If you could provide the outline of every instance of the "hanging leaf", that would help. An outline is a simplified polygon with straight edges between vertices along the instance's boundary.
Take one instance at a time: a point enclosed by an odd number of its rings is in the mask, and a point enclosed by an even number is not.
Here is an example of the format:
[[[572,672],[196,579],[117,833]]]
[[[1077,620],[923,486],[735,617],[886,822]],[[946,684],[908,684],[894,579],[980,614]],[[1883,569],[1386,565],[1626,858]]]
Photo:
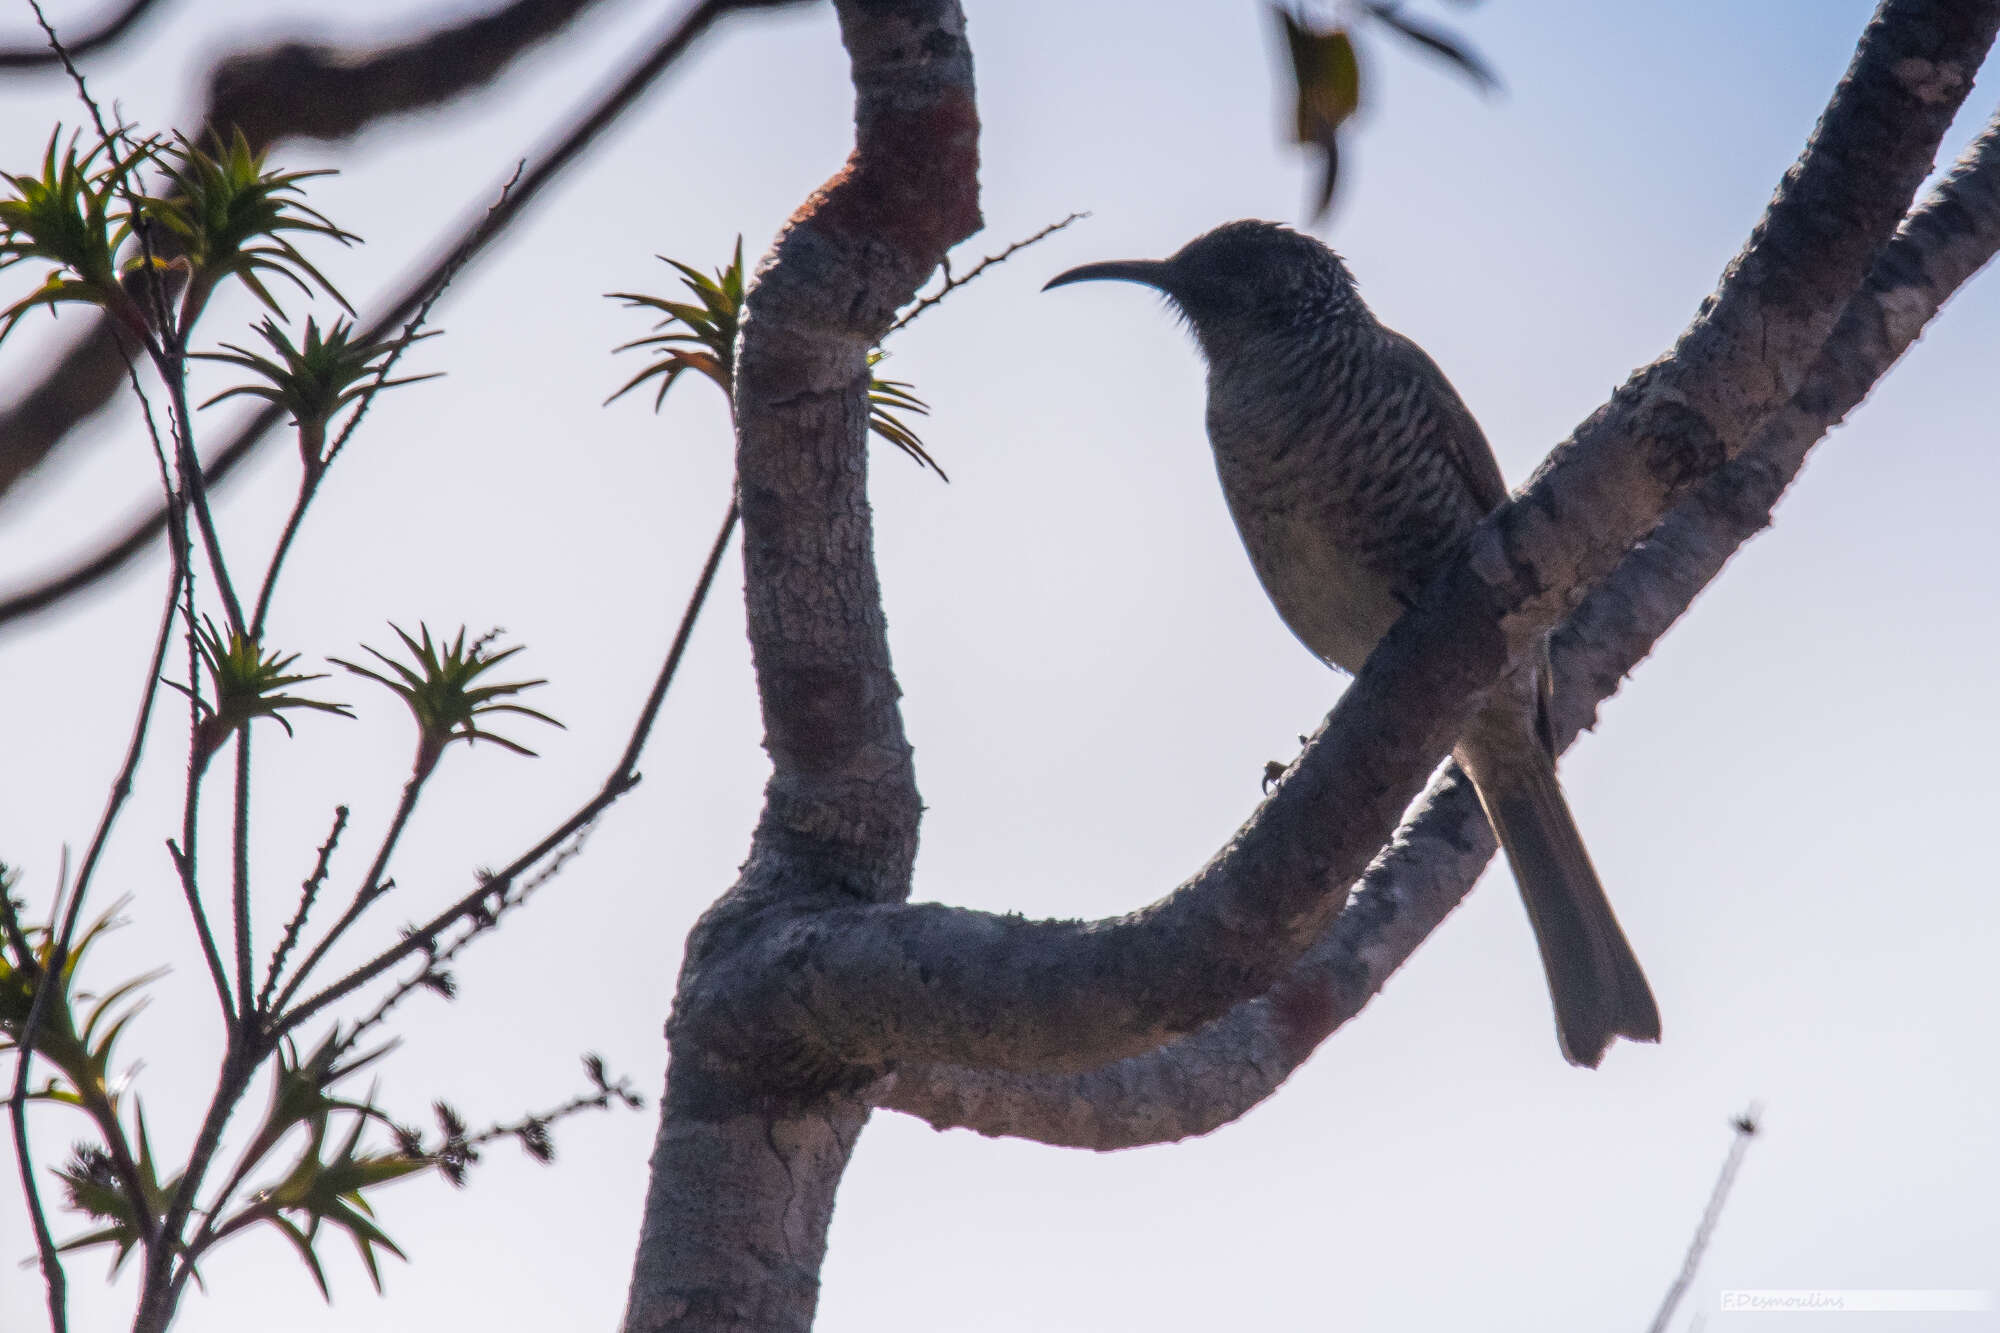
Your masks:
[[[1338,131],[1359,107],[1359,66],[1351,36],[1343,26],[1324,31],[1313,28],[1287,8],[1273,6],[1284,31],[1296,93],[1296,113],[1292,132],[1295,143],[1320,152],[1323,158],[1321,177],[1310,214],[1315,221],[1323,217],[1328,209],[1338,177],[1339,158]]]
[[[1489,93],[1499,90],[1499,80],[1492,70],[1458,38],[1438,28],[1403,16],[1400,4],[1392,0],[1368,0],[1364,7],[1369,14],[1408,40],[1443,58],[1464,73],[1482,92]]]

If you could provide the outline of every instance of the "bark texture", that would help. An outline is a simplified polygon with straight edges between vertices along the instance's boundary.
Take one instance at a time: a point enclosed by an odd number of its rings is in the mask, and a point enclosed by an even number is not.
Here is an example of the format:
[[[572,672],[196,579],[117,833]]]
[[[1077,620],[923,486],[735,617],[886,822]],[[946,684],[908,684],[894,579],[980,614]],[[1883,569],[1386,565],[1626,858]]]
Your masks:
[[[901,902],[908,895],[920,807],[888,650],[866,490],[867,355],[951,247],[978,229],[977,120],[964,16],[955,0],[836,0],[856,93],[856,146],[847,164],[794,215],[748,293],[736,367],[737,442],[749,627],[773,771],[748,860],[736,885],[705,914],[691,936],[669,1031],[672,1065],[624,1324],[629,1333],[674,1329],[806,1330],[811,1324],[833,1195],[868,1108],[849,1092],[864,1079],[810,1036],[815,1015],[779,991],[768,998],[782,1013],[746,1008],[737,983],[767,963],[759,951],[829,909]]]
[[[1521,496],[1481,525],[1466,555],[1382,643],[1281,787],[1196,877],[1151,907],[1105,922],[1037,921],[899,901],[889,889],[912,847],[914,799],[873,603],[874,576],[848,563],[866,536],[848,474],[826,472],[810,486],[758,479],[769,437],[749,402],[741,428],[746,517],[795,529],[748,550],[749,594],[775,772],[745,884],[695,934],[699,944],[726,930],[729,968],[698,962],[682,992],[681,1023],[702,1045],[780,1081],[801,1070],[851,1077],[922,1063],[1041,1073],[1083,1071],[1151,1051],[1270,991],[1325,929],[1494,680],[1646,537],[1689,490],[1742,450],[1761,423],[1798,394],[1836,322],[1894,232],[1991,40],[1998,7],[1892,0],[1869,28],[1817,131],[1744,249],[1672,353],[1638,373],[1557,452]],[[824,412],[827,381],[859,369],[860,345],[830,338],[808,347],[789,324],[776,360],[744,338],[745,389],[779,396],[795,414]],[[788,269],[810,275],[824,308],[860,309],[869,301],[824,272],[816,246],[788,236],[765,281]],[[845,641],[829,628],[828,609],[851,614],[869,633]],[[1482,836],[1451,828],[1450,845],[1486,849]],[[764,387],[774,367],[795,378],[785,390]],[[757,626],[784,624],[782,645]]]
[[[1325,1037],[1358,1012],[1469,890],[1496,850],[1471,787],[1450,768],[1431,787],[1362,882],[1352,902],[1280,982],[1213,1023],[1148,1053],[1069,1075],[934,1065],[903,1068],[868,1091],[875,1104],[916,1115],[935,1125],[1103,1150],[1181,1139],[1229,1123],[1271,1094]],[[1768,525],[1772,509],[1817,443],[1853,409],[1911,345],[1952,294],[2000,249],[2000,117],[1996,117],[1878,256],[1789,403],[1767,418],[1743,453],[1694,489],[1576,610],[1555,636],[1558,734],[1563,747],[1595,722],[1597,711],[1742,544]]]
[[[1038,921],[907,902],[920,805],[886,646],[865,493],[865,353],[947,247],[977,224],[970,63],[957,6],[938,0],[848,0],[838,5],[857,88],[857,146],[851,162],[793,219],[752,291],[738,355],[738,445],[749,616],[773,775],[742,877],[694,928],[670,1026],[672,1070],[626,1327],[804,1327],[812,1300],[796,1274],[816,1265],[837,1177],[868,1104],[896,1107],[944,1124],[1101,1149],[1177,1138],[1231,1120],[1265,1096],[1435,928],[1492,856],[1491,834],[1466,781],[1449,769],[1399,832],[1397,822],[1492,684],[1555,623],[1565,743],[1767,514],[1812,442],[1851,407],[2000,240],[1992,132],[1919,212],[1904,217],[2000,20],[2000,3],[1885,0],[1800,160],[1680,341],[1590,417],[1383,642],[1279,788],[1196,877],[1153,905],[1111,921]],[[725,1187],[737,1212],[715,1225],[690,1225]],[[778,1254],[762,1291],[746,1253]]]

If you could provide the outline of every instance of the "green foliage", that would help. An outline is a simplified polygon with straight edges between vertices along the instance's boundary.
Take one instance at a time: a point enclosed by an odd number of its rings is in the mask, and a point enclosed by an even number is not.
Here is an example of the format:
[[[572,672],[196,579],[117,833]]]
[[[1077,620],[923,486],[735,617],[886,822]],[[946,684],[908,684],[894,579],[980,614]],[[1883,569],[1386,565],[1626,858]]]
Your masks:
[[[678,260],[656,256],[678,271],[695,303],[624,292],[607,294],[633,307],[651,308],[663,315],[655,329],[668,330],[620,345],[618,352],[645,347],[657,347],[661,355],[605,401],[611,402],[641,384],[658,377],[660,382],[654,405],[657,412],[668,390],[683,372],[693,370],[711,379],[733,403],[734,356],[743,300],[742,239],[739,234],[731,263],[710,276]]]
[[[195,632],[195,649],[208,674],[211,698],[194,696],[204,715],[198,729],[194,759],[197,767],[204,766],[233,733],[258,717],[271,717],[292,734],[287,712],[303,708],[351,718],[351,708],[345,704],[311,699],[282,692],[294,685],[326,677],[325,673],[297,674],[287,670],[298,658],[297,654],[266,653],[259,642],[230,630],[226,635],[207,617]],[[188,688],[171,681],[162,682],[187,695]]]
[[[34,258],[55,264],[44,285],[0,312],[0,341],[4,339],[23,315],[37,307],[79,302],[102,305],[136,327],[143,327],[143,316],[119,283],[119,254],[130,233],[130,216],[115,216],[134,172],[153,158],[154,147],[145,141],[121,156],[104,142],[79,157],[76,131],[64,147],[60,125],[50,138],[39,175],[0,173],[15,194],[0,202],[0,270]]]
[[[391,625],[415,663],[408,666],[365,644],[364,649],[386,666],[393,676],[341,659],[332,659],[337,665],[382,685],[396,693],[409,708],[419,727],[418,774],[427,774],[451,740],[488,741],[518,754],[533,757],[535,752],[514,741],[483,729],[480,720],[501,713],[517,714],[560,727],[556,719],[530,707],[511,701],[511,697],[547,682],[541,679],[480,685],[474,683],[484,673],[521,650],[519,645],[496,653],[487,651],[484,639],[468,647],[463,626],[454,641],[433,640],[426,625],[420,624],[420,640]]]
[[[944,480],[949,480],[947,474],[927,452],[920,439],[901,414],[929,415],[929,405],[916,396],[910,383],[886,379],[873,373],[873,368],[888,355],[877,348],[869,354],[867,363],[871,370],[868,399],[870,407],[869,426],[874,433],[897,447],[921,465],[930,467]]]
[[[392,337],[371,341],[353,340],[354,323],[339,319],[323,335],[314,319],[308,316],[302,345],[295,345],[281,326],[267,316],[255,329],[276,355],[275,360],[233,343],[221,344],[228,352],[194,354],[199,358],[235,364],[256,374],[265,382],[236,385],[204,401],[203,408],[237,395],[255,397],[279,405],[291,413],[300,430],[300,444],[309,471],[323,466],[322,450],[329,421],[347,404],[382,389],[438,377],[436,373],[389,379],[379,378],[385,361],[414,338]]]
[[[187,308],[198,311],[211,289],[225,277],[236,276],[274,313],[284,313],[258,276],[261,272],[282,276],[309,295],[314,284],[352,312],[344,297],[297,249],[284,233],[295,232],[322,236],[346,244],[359,240],[298,200],[301,181],[333,173],[329,170],[291,172],[265,171],[263,152],[254,152],[239,129],[228,142],[213,138],[210,153],[180,135],[160,154],[169,189],[141,201],[146,214],[180,239],[194,272]]]
[[[692,301],[677,301],[625,291],[606,294],[629,305],[660,312],[655,334],[620,345],[617,352],[649,347],[659,350],[657,358],[612,394],[607,404],[650,380],[659,379],[654,405],[656,412],[679,375],[692,370],[708,378],[734,403],[734,358],[744,296],[742,238],[738,237],[731,263],[709,275],[678,260],[657,256],[678,271]],[[928,415],[929,409],[907,382],[886,380],[872,374],[872,368],[886,355],[879,348],[869,354],[869,427],[874,433],[948,480],[903,414]]]
[[[179,1180],[160,1182],[146,1135],[143,1114],[134,1099],[138,1152],[132,1154],[122,1129],[123,1088],[111,1074],[118,1040],[145,1004],[136,994],[164,970],[139,975],[99,996],[79,989],[75,983],[83,961],[103,935],[123,922],[116,916],[126,900],[121,900],[79,932],[66,952],[59,952],[52,926],[29,926],[0,942],[0,1052],[18,1050],[39,992],[45,990],[33,1037],[33,1055],[54,1069],[56,1076],[29,1092],[30,1099],[75,1107],[91,1116],[104,1143],[80,1144],[68,1166],[57,1171],[73,1209],[105,1225],[62,1246],[65,1251],[109,1243],[117,1246],[114,1269],[146,1235],[148,1222],[115,1166],[120,1155],[132,1162],[131,1179],[156,1219]]]
[[[374,1251],[377,1245],[402,1259],[402,1252],[375,1224],[364,1191],[425,1170],[434,1164],[428,1157],[399,1148],[386,1152],[363,1152],[360,1142],[371,1120],[394,1130],[395,1126],[369,1099],[359,1102],[330,1096],[330,1088],[386,1054],[390,1045],[341,1063],[346,1044],[333,1032],[304,1060],[288,1042],[280,1051],[268,1109],[237,1170],[244,1175],[296,1129],[305,1130],[305,1143],[282,1179],[252,1195],[243,1212],[223,1229],[265,1220],[275,1226],[297,1250],[324,1297],[332,1299],[314,1244],[322,1224],[348,1233],[379,1292],[382,1283]],[[329,1150],[330,1117],[337,1110],[354,1116],[346,1136]]]
[[[122,899],[80,931],[66,952],[57,958],[55,933],[47,926],[27,926],[20,938],[0,937],[0,1053],[16,1049],[44,978],[49,985],[33,1040],[34,1057],[51,1065],[62,1078],[31,1094],[33,1098],[76,1106],[117,1107],[119,1097],[110,1074],[116,1043],[145,1003],[135,993],[163,973],[156,971],[132,979],[101,995],[78,990],[74,983],[81,964],[98,940],[123,922],[116,916],[127,900]]]
[[[0,201],[0,269],[34,258],[56,265],[44,284],[0,313],[0,340],[29,309],[75,302],[99,305],[144,339],[161,321],[151,296],[170,295],[183,279],[189,284],[173,332],[182,337],[219,283],[232,277],[242,281],[270,310],[283,313],[263,281],[274,273],[309,293],[315,285],[345,305],[345,299],[294,245],[290,233],[317,235],[347,244],[357,239],[299,201],[300,182],[330,172],[268,172],[241,132],[205,151],[183,137],[169,144],[117,134],[80,154],[76,131],[64,145],[60,126],[52,136],[38,174],[1,173],[13,195]],[[160,168],[163,188],[156,194],[143,191],[136,175],[148,165]],[[151,272],[174,284],[149,294],[133,278]],[[141,240],[141,233],[178,245],[182,253],[169,257]]]

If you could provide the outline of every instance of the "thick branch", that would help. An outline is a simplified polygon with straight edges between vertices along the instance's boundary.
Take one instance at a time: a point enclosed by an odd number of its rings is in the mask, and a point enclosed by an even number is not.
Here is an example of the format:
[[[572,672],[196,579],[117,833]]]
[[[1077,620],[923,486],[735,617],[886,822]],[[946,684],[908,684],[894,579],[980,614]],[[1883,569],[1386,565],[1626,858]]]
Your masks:
[[[192,138],[241,129],[258,150],[290,138],[337,140],[352,136],[377,119],[436,105],[488,84],[518,56],[568,25],[600,0],[515,0],[486,15],[429,33],[403,44],[361,52],[293,41],[224,58],[210,75],[206,108]],[[91,319],[82,337],[63,353],[42,381],[0,414],[0,496],[45,459],[72,428],[110,402],[124,369],[108,318]],[[151,1],[141,0],[107,26],[112,36]]]
[[[843,888],[873,902],[905,897],[919,806],[886,638],[866,491],[867,355],[953,245],[977,229],[977,129],[969,52],[955,5],[915,4],[902,7],[855,5],[840,9],[857,92],[856,146],[847,166],[794,215],[746,300],[735,392],[749,626],[774,772],[753,847],[751,879],[776,889],[798,860],[811,860],[814,879],[831,869]]]
[[[1673,355],[1640,373],[1566,443],[1522,496],[1480,525],[1461,560],[1382,643],[1287,780],[1208,867],[1162,902],[1114,922],[1035,922],[939,907],[817,902],[824,910],[757,922],[724,968],[697,966],[684,978],[679,1023],[699,1022],[708,1055],[766,1080],[924,1062],[1047,1072],[1086,1069],[1151,1050],[1270,990],[1323,930],[1489,687],[1660,522],[1672,503],[1730,459],[1805,377],[1821,341],[1867,273],[1867,258],[1891,235],[2000,19],[2000,6],[1886,0],[1807,149],[1742,255]],[[848,541],[851,512],[796,509],[790,519],[822,525],[789,535],[785,566],[750,564],[754,638],[761,577],[797,578],[833,608],[878,614],[854,598],[874,585],[852,581],[824,546]],[[860,754],[867,710],[888,700],[825,689],[809,676],[784,721],[823,745],[802,751],[814,762]],[[804,891],[848,888],[833,867],[758,861],[745,868],[759,908]],[[773,726],[773,808],[783,815],[795,781],[824,794],[824,774],[800,766],[792,735]],[[841,825],[838,806],[802,802],[794,819],[825,843],[870,824]],[[802,349],[789,348],[793,410],[816,409],[814,364]],[[760,448],[744,422],[745,527],[753,514],[750,467]],[[767,717],[790,684],[766,676]],[[796,625],[814,624],[805,595]],[[854,294],[834,284],[830,304]]]
[[[683,1329],[806,1331],[811,1325],[834,1196],[868,1108],[823,1086],[788,1107],[758,1096],[716,1060],[733,1020],[704,1002],[701,994],[738,964],[738,939],[761,934],[771,906],[795,910],[810,903],[899,901],[908,894],[920,807],[888,653],[866,493],[868,353],[952,246],[978,228],[977,131],[971,59],[958,0],[835,0],[856,94],[856,145],[847,165],[794,215],[748,296],[734,375],[748,624],[774,771],[742,880],[707,913],[690,939],[670,1035],[674,1055],[623,1326],[630,1333]]]
[[[876,1104],[914,1114],[932,1124],[1103,1150],[1179,1139],[1227,1124],[1270,1095],[1328,1034],[1355,1015],[1471,887],[1495,848],[1470,786],[1453,769],[1435,783],[1383,856],[1370,868],[1352,904],[1275,988],[1210,1025],[1155,1051],[1073,1076],[1020,1074],[946,1066],[906,1069],[873,1090]],[[1768,524],[1771,509],[1816,443],[1851,410],[1909,347],[1942,304],[2000,249],[2000,117],[1995,120],[1880,256],[1791,402],[1767,423],[1749,449],[1692,493],[1578,610],[1556,636],[1559,732],[1566,746],[1740,546]]]

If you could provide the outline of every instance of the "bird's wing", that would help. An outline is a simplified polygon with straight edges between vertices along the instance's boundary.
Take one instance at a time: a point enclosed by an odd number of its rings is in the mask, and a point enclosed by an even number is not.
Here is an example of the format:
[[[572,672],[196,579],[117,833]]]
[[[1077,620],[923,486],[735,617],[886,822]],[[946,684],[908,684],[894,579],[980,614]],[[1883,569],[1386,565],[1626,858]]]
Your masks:
[[[1479,425],[1436,363],[1415,342],[1392,330],[1385,330],[1388,336],[1388,361],[1391,369],[1427,385],[1433,392],[1426,395],[1444,416],[1444,434],[1453,463],[1482,513],[1490,513],[1509,497],[1495,457]]]

